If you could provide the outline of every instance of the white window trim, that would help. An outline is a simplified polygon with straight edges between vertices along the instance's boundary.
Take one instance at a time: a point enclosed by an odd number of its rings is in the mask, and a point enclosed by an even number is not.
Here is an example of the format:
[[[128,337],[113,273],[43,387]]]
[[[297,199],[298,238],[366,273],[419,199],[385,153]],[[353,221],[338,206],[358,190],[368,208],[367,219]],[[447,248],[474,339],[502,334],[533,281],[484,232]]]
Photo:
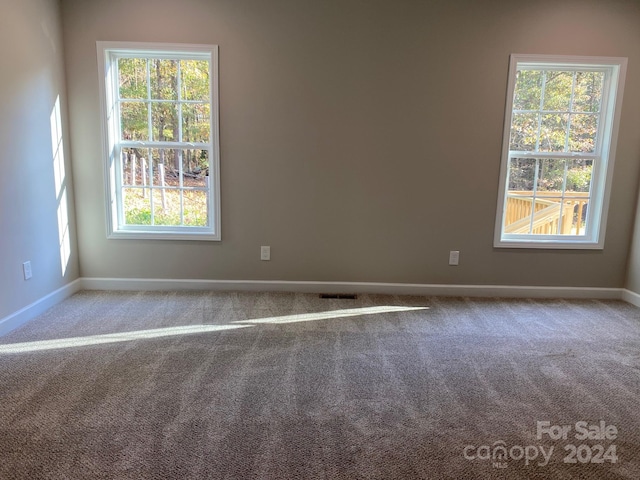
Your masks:
[[[111,239],[199,240],[212,241],[221,241],[220,170],[219,123],[219,90],[218,45],[123,42],[113,42],[97,41],[97,49],[103,150],[107,237]],[[150,228],[146,226],[123,226],[119,220],[116,194],[117,182],[113,154],[116,141],[112,136],[112,132],[119,132],[119,128],[109,127],[109,118],[112,122],[119,121],[114,115],[108,115],[108,96],[113,90],[106,85],[110,79],[107,67],[109,63],[109,54],[114,51],[124,53],[151,54],[155,56],[165,53],[175,54],[206,53],[210,55],[211,61],[211,155],[209,159],[209,216],[211,225],[207,227],[166,227]]]
[[[494,237],[494,248],[569,249],[604,249],[605,236],[619,125],[626,72],[627,59],[618,57],[596,57],[548,55],[512,54],[510,58],[507,97],[504,125],[498,201]],[[611,94],[606,105],[605,124],[599,132],[601,138],[599,156],[602,160],[599,168],[592,173],[592,197],[589,204],[589,231],[586,236],[570,235],[525,235],[503,234],[503,217],[506,207],[506,195],[510,145],[510,139],[516,72],[519,63],[536,63],[545,69],[545,63],[555,65],[560,64],[569,65],[573,68],[582,66],[586,68],[605,67],[611,71],[610,82]]]

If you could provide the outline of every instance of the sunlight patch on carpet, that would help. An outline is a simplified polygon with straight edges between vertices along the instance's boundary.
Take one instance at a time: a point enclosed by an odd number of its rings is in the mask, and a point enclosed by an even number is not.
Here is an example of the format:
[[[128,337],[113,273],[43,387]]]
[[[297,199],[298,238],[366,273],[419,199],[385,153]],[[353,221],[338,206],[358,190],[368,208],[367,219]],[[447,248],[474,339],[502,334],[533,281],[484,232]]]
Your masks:
[[[254,319],[237,321],[232,323],[249,324],[280,324],[323,320],[375,314],[404,312],[411,311],[427,310],[429,307],[384,306],[376,306],[374,307],[367,307],[348,309],[344,309],[324,312],[297,314],[289,315]]]
[[[324,312],[297,314],[236,321],[229,325],[192,325],[97,335],[37,341],[0,345],[0,354],[8,354],[41,351],[97,345],[184,335],[190,335],[253,327],[265,324],[282,324],[332,319],[358,316],[413,311],[426,310],[430,307],[379,306],[336,310]]]
[[[182,335],[205,333],[250,327],[252,325],[193,325],[191,326],[182,326],[158,329],[136,331],[79,337],[0,345],[0,354],[31,352],[56,349],[80,347],[84,346],[114,343],[144,339],[151,339]]]

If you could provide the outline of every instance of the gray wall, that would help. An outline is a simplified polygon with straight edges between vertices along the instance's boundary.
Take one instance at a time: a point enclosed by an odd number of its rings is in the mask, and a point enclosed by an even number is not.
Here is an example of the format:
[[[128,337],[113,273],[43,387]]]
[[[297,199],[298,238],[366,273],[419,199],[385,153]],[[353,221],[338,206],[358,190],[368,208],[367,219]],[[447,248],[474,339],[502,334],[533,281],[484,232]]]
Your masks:
[[[494,1],[218,0],[62,0],[73,162],[82,276],[220,279],[249,279],[623,287],[636,200],[640,153],[640,3],[634,0],[528,1],[498,0]],[[106,240],[96,53],[96,40],[207,43],[220,45],[222,243]],[[605,249],[601,251],[501,250],[492,248],[509,53],[625,56],[629,61]],[[461,249],[461,266],[449,268],[447,261],[449,249]],[[259,261],[259,245],[272,245],[272,262]]]
[[[66,176],[59,189],[54,178],[54,155],[50,118],[58,96],[61,104],[65,147],[69,146],[66,124],[66,101],[61,30],[58,2],[53,0],[0,0],[0,63],[2,67],[0,78],[0,216],[2,228],[0,235],[0,319],[54,291],[78,277],[78,256],[75,233],[70,161],[68,154],[65,163]],[[68,195],[70,240],[71,255],[65,263],[64,276],[59,240],[58,211],[63,191]],[[33,279],[23,281],[22,262],[32,261]]]
[[[638,203],[634,225],[633,236],[628,261],[627,279],[626,280],[625,288],[635,293],[640,294],[640,197]]]

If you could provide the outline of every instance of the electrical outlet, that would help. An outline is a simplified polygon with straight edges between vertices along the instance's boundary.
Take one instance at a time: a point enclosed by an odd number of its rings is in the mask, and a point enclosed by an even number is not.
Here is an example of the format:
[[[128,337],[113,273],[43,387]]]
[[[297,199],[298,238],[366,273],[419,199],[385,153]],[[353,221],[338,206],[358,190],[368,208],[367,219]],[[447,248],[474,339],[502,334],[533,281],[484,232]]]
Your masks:
[[[450,251],[449,258],[449,265],[455,266],[459,265],[459,261],[460,251]]]
[[[269,261],[270,259],[270,246],[261,246],[261,252],[260,259],[264,261]]]
[[[31,263],[30,261],[27,261],[23,263],[23,268],[24,280],[28,280],[33,277],[32,276],[32,272]]]

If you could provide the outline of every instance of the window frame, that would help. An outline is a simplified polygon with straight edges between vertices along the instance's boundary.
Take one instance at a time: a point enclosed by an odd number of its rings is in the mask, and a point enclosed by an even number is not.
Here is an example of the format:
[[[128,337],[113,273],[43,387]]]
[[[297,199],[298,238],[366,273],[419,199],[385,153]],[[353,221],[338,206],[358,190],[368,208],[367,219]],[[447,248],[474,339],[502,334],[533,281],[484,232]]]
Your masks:
[[[106,205],[107,238],[116,239],[198,240],[211,241],[221,241],[220,222],[220,178],[218,52],[218,45],[123,42],[97,41],[97,47],[104,169],[104,178]],[[127,225],[123,221],[122,196],[117,193],[122,190],[120,161],[115,158],[123,148],[133,148],[129,146],[121,146],[121,141],[129,144],[133,142],[120,140],[120,113],[117,108],[118,96],[118,81],[112,68],[118,59],[132,56],[176,59],[197,57],[210,62],[210,138],[205,148],[199,142],[167,142],[163,148],[199,148],[208,151],[209,165],[207,211],[208,226],[202,227],[193,226]],[[158,142],[147,141],[135,142],[142,148],[154,148]]]
[[[499,183],[494,239],[494,247],[501,248],[568,249],[604,249],[604,243],[622,101],[626,71],[627,59],[619,57],[598,57],[549,55],[511,54],[510,59]],[[532,152],[522,155],[518,154],[516,158],[576,158],[593,160],[592,175],[585,235],[571,235],[513,234],[503,233],[508,187],[509,160],[513,157],[510,148],[514,97],[518,67],[530,69],[571,71],[582,70],[606,72],[602,90],[602,104],[600,112],[602,122],[598,127],[594,153],[548,152]]]

